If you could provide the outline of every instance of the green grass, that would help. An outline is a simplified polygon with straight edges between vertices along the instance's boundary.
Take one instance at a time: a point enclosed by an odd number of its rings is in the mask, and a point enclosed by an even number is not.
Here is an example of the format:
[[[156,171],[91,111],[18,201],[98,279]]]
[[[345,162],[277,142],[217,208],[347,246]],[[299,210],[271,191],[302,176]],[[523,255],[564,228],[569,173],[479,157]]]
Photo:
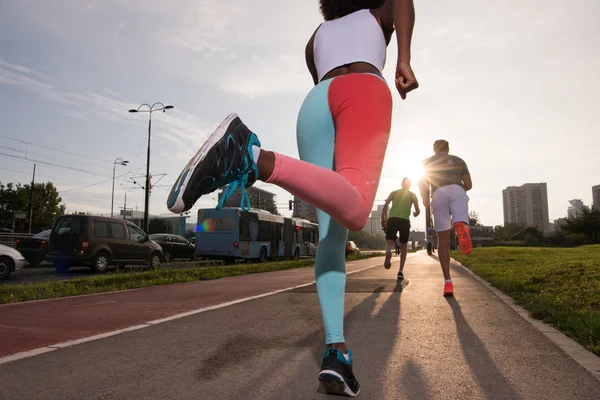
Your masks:
[[[88,278],[79,278],[68,280],[55,280],[28,284],[6,285],[0,286],[0,304],[13,303],[35,300],[56,298],[139,288],[197,281],[218,279],[227,277],[308,267],[312,267],[315,259],[304,259],[297,261],[288,261],[257,264],[244,264],[232,266],[224,266],[198,267],[186,269],[176,269],[160,268],[153,270],[138,272],[115,272]],[[350,261],[381,256],[383,254],[375,254],[371,255],[350,255],[346,261]]]
[[[600,244],[575,248],[523,248],[503,247],[474,249],[471,255],[467,257],[458,252],[453,252],[452,256],[475,273],[512,298],[531,313],[532,317],[549,323],[600,357]]]

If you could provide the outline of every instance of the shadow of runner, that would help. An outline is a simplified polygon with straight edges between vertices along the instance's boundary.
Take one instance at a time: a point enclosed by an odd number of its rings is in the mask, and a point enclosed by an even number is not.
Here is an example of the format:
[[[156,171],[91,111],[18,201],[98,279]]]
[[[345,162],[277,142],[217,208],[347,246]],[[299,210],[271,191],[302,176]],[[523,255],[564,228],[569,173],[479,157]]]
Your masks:
[[[421,368],[414,360],[408,360],[404,366],[402,374],[399,381],[403,391],[402,399],[406,399],[425,400],[430,398],[430,394]]]
[[[314,377],[316,382],[319,369],[321,365],[323,353],[325,349],[324,342],[324,332],[321,324],[320,328],[307,335],[299,341],[295,341],[289,337],[287,341],[280,338],[274,338],[265,343],[263,348],[267,349],[280,348],[285,350],[310,348],[315,364]],[[213,356],[206,360],[198,371],[199,376],[211,376],[214,380],[227,366],[219,364],[217,360],[224,359],[235,359],[233,358],[224,356],[224,353],[235,352],[236,345],[240,338],[234,337],[219,349],[215,351]],[[355,314],[371,313],[376,304],[376,300],[384,290],[384,287],[378,287],[365,299],[346,314],[345,319],[345,330],[346,332],[355,320]],[[290,356],[289,352],[282,352],[282,356],[270,365],[269,368],[263,371],[260,377],[252,381],[252,386],[256,388],[267,386],[268,381],[272,379],[280,369],[280,364],[288,360]],[[247,388],[240,388],[232,398],[237,399],[249,398]],[[276,399],[286,398],[285,393],[274,395]],[[248,341],[249,337],[244,334],[244,341]],[[219,367],[215,371],[215,366]],[[312,389],[306,388],[312,392]],[[320,319],[320,310],[318,310],[319,314]]]
[[[397,289],[392,292],[379,311],[374,317],[375,321],[372,325],[375,332],[373,337],[377,339],[368,347],[368,352],[372,354],[367,374],[362,378],[357,376],[362,386],[361,395],[368,399],[388,399],[391,395],[388,389],[403,393],[399,398],[410,398],[422,400],[428,398],[429,391],[420,367],[412,360],[402,362],[402,352],[394,351],[397,343],[401,338],[401,302],[402,284],[398,282]],[[394,375],[399,370],[403,370],[400,379]],[[368,378],[376,381],[369,383]],[[361,364],[363,371],[366,367]],[[390,326],[395,327],[390,330]]]
[[[461,308],[457,300],[453,297],[445,298],[452,309],[454,315],[458,337],[462,348],[464,357],[471,371],[475,377],[484,394],[486,399],[502,399],[519,400],[521,397],[513,388],[498,368],[486,349],[483,343],[469,325],[462,313]]]

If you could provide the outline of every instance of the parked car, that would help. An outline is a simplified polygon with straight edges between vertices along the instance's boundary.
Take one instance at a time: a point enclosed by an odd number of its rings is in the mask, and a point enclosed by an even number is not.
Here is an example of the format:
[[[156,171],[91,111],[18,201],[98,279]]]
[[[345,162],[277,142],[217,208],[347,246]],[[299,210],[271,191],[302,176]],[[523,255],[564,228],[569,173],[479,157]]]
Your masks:
[[[346,246],[346,257],[351,254],[353,253],[360,254],[360,250],[359,249],[353,241],[347,241]]]
[[[36,265],[43,262],[48,251],[48,246],[50,238],[51,230],[45,230],[29,238],[17,239],[15,248],[22,254],[30,265]]]
[[[9,277],[12,272],[22,269],[26,261],[22,254],[18,251],[10,247],[0,244],[0,279],[5,279]]]
[[[48,261],[53,262],[59,271],[64,272],[72,266],[79,265],[89,266],[94,272],[105,273],[111,265],[125,266],[127,264],[137,265],[142,264],[151,267],[158,267],[163,259],[163,252],[160,245],[152,241],[146,233],[130,221],[114,218],[75,214],[62,216],[58,218],[51,232],[49,249],[46,257]]]
[[[157,243],[162,247],[163,253],[163,260],[166,262],[176,259],[187,259],[193,261],[195,258],[195,245],[182,236],[170,234],[153,234],[149,236],[151,240]]]

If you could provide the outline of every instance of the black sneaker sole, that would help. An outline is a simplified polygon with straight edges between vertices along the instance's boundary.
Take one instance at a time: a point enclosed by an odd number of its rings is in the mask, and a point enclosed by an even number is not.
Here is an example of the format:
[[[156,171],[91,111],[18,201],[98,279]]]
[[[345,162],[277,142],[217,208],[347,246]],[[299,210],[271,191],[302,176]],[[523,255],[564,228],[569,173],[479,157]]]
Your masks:
[[[350,397],[356,397],[360,392],[360,387],[356,393],[355,393],[350,389],[341,376],[334,371],[323,371],[319,374],[319,378],[318,378],[322,385],[324,390],[328,394],[332,394]]]
[[[193,203],[187,202],[183,199],[189,182],[191,181],[196,168],[200,162],[204,160],[208,153],[225,135],[228,131],[229,126],[238,118],[237,114],[232,113],[220,124],[198,151],[194,157],[190,160],[178,178],[169,195],[167,207],[173,213],[181,213],[187,211],[193,207]]]

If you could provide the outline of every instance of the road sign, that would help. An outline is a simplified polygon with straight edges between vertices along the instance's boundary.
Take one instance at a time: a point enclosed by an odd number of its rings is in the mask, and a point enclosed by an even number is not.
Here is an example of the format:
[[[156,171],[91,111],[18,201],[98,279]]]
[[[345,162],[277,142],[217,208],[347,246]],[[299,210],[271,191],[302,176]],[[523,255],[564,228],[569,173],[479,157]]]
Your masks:
[[[132,216],[132,210],[121,210],[120,213],[120,215],[125,216]]]
[[[27,213],[25,212],[14,212],[14,218],[19,219],[26,219],[27,217]]]

